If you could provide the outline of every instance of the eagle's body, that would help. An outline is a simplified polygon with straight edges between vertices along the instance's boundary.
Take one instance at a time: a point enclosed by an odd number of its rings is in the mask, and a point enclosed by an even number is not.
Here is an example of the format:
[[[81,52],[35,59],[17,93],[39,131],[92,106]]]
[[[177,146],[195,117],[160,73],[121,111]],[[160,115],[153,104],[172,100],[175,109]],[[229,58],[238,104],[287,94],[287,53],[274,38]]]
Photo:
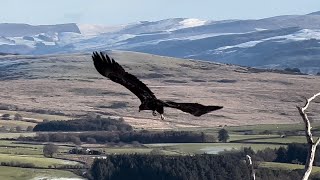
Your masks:
[[[113,59],[109,58],[109,56],[102,53],[94,52],[92,56],[93,61],[95,67],[100,74],[108,78],[113,81],[122,85],[128,89],[133,93],[140,99],[141,103],[139,107],[139,111],[142,110],[151,110],[155,116],[157,111],[161,116],[161,119],[164,119],[164,107],[176,108],[191,114],[195,116],[200,116],[206,113],[223,108],[222,106],[207,106],[196,103],[178,103],[170,101],[163,101],[157,98],[149,88],[135,76],[127,72]]]

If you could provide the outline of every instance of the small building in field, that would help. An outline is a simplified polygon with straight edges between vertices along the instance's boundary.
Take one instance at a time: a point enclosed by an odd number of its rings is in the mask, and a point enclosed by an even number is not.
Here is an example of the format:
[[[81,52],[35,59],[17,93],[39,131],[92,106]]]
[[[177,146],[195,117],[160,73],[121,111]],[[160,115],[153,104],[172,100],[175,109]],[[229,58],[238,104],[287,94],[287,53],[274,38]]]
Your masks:
[[[74,148],[69,150],[69,154],[75,154],[90,155],[98,155],[102,154],[102,152],[97,150],[93,150],[88,148],[76,147],[78,148]]]

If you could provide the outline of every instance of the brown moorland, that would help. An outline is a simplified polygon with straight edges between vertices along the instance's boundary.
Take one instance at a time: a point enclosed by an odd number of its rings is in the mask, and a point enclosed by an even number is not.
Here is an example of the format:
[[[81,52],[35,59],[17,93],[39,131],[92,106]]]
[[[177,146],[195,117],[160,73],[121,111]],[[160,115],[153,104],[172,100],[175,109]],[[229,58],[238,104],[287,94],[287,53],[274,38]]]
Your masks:
[[[125,121],[138,128],[152,128],[156,129],[182,127],[213,127],[221,125],[275,124],[298,123],[302,122],[295,106],[304,104],[304,97],[308,97],[320,91],[320,76],[290,74],[289,72],[261,70],[245,67],[200,61],[180,59],[133,52],[113,51],[109,54],[117,61],[130,73],[135,75],[148,85],[158,98],[180,102],[196,102],[208,105],[223,105],[223,109],[199,117],[195,117],[175,109],[165,108],[166,121],[161,121],[159,117],[153,117],[150,111],[138,112],[139,99],[125,88],[99,75],[93,66],[90,54],[51,55],[43,56],[19,56],[13,55],[0,57],[0,105],[10,105],[16,108],[26,110],[49,110],[55,112],[60,112],[68,116],[82,115],[92,112],[109,116],[118,116],[123,117]],[[319,107],[314,105],[309,110],[314,113]],[[311,112],[310,116],[317,120],[315,116]]]

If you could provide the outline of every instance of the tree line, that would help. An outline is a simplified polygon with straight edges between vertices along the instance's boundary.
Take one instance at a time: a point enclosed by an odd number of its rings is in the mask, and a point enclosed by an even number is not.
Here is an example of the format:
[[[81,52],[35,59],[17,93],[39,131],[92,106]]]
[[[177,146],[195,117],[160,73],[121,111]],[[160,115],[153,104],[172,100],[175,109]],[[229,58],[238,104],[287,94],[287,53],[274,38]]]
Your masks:
[[[33,137],[19,137],[18,140],[30,141],[47,142],[74,142],[78,141],[78,143],[84,142],[91,143],[107,143],[111,142],[118,143],[120,142],[127,143],[137,142],[146,144],[151,143],[197,143],[216,142],[215,136],[203,133],[204,132],[180,131],[148,131],[145,130],[141,131],[104,131],[88,132],[74,133],[70,132],[66,133],[54,133],[56,132],[48,133],[37,133],[37,135]]]
[[[131,131],[132,127],[124,122],[122,118],[118,120],[113,119],[109,117],[110,118],[101,118],[100,116],[92,117],[87,116],[82,118],[72,120],[64,121],[63,120],[57,121],[53,121],[43,122],[38,124],[34,127],[33,131]]]
[[[263,150],[259,150],[255,152],[250,148],[244,148],[244,151],[249,155],[256,161],[277,162],[281,163],[302,164],[304,165],[306,161],[308,152],[307,146],[305,144],[297,143],[291,143],[286,147],[282,146],[278,148],[273,149],[269,148],[267,148]],[[317,150],[315,155],[314,166],[320,166],[320,150]]]
[[[188,156],[175,156],[153,155],[139,155],[114,155],[108,156],[106,160],[97,159],[93,164],[90,171],[93,179],[100,180],[121,180],[126,179],[147,180],[188,180],[186,179],[195,180],[211,180],[215,179],[224,180],[231,180],[238,179],[236,180],[249,179],[249,171],[245,163],[234,156],[230,156],[226,155],[222,156],[202,155]]]
[[[306,162],[308,152],[308,148],[305,144],[295,143],[291,143],[293,144],[289,144],[287,148],[281,147],[276,151],[277,159],[276,157],[275,162],[291,163],[296,164],[303,164],[303,166]],[[318,149],[317,149],[315,154],[314,165],[315,166],[320,166],[320,150]]]
[[[210,155],[206,154],[200,155],[177,156],[155,155],[108,155],[106,159],[96,159],[91,167],[89,175],[89,179],[100,180],[121,180],[125,179],[146,180],[227,180],[246,180],[250,179],[248,166],[245,164],[244,157],[245,152],[238,152],[236,153],[231,153],[220,155]],[[257,177],[257,180],[295,180],[302,176],[300,171],[278,170],[274,170],[266,168],[258,168],[256,173]]]

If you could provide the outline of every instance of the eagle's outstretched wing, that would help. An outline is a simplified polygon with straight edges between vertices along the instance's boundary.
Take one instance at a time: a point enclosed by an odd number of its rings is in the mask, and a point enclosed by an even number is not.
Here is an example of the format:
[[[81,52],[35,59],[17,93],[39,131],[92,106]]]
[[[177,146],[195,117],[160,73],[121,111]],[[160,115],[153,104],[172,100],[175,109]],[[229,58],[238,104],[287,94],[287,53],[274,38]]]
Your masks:
[[[95,52],[94,51],[92,57],[94,64],[94,65],[98,72],[102,75],[117,83],[121,84],[133,93],[139,98],[141,102],[143,102],[147,99],[156,99],[156,98],[152,91],[142,82],[136,77],[134,75],[130,74],[124,70],[122,66],[118,64],[115,60],[111,58],[106,54]]]
[[[175,108],[181,110],[181,111],[189,113],[197,117],[210,112],[213,111],[223,108],[223,106],[206,106],[201,104],[195,103],[178,103],[170,101],[164,101],[165,107]]]

